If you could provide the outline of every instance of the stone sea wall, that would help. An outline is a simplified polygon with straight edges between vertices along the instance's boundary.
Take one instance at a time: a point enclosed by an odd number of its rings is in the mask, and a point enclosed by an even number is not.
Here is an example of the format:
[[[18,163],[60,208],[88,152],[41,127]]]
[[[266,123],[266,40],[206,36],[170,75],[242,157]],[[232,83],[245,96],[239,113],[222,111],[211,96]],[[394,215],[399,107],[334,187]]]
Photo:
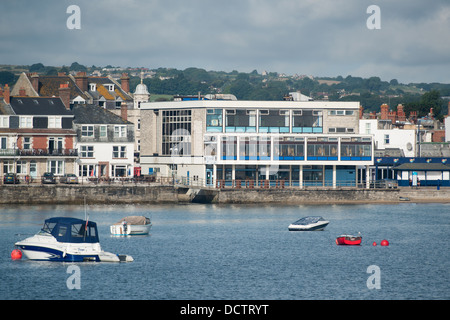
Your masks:
[[[156,185],[131,185],[0,185],[0,204],[82,204],[85,198],[88,203],[107,204],[160,203],[235,203],[268,204],[272,203],[285,204],[325,204],[366,203],[396,203],[404,201],[419,202],[450,202],[450,188],[442,188],[438,190],[434,188],[426,188],[414,189],[410,188],[388,189],[269,189],[209,189]]]

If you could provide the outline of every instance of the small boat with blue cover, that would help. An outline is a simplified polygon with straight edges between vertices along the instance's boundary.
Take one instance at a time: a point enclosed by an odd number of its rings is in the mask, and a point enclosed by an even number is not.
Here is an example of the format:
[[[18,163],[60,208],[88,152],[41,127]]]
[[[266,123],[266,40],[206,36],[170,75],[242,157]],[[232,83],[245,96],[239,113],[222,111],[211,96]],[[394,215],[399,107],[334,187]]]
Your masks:
[[[330,222],[326,220],[320,216],[309,216],[302,218],[289,225],[288,229],[290,230],[288,231],[316,231],[323,230],[329,223]]]
[[[92,221],[86,221],[81,219],[65,217],[54,217],[45,220],[43,228],[35,235],[18,242],[14,244],[21,249],[26,257],[31,260],[52,261],[75,262],[93,261],[98,262],[130,262],[134,260],[130,255],[119,255],[103,251],[100,245],[98,232],[96,223]]]

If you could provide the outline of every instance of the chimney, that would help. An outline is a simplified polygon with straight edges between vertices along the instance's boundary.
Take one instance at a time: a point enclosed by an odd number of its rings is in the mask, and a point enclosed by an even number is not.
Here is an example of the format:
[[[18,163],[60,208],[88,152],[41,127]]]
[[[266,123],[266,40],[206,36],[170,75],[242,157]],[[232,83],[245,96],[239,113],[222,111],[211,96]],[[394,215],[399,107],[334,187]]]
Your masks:
[[[127,73],[122,73],[121,82],[121,86],[123,90],[127,93],[131,92],[130,91],[130,82],[129,84],[130,79]]]
[[[121,104],[121,116],[124,121],[127,121],[127,108],[128,110],[126,102],[123,101]]]
[[[5,84],[3,95],[5,103],[8,104],[10,104],[10,90],[8,84]]]
[[[62,101],[64,105],[67,110],[70,110],[70,89],[68,83],[64,84],[60,84],[59,91],[59,96]]]
[[[381,120],[388,120],[389,108],[390,107],[386,104],[382,104],[381,107]]]
[[[404,112],[404,106],[402,104],[398,104],[397,108],[397,112],[398,120],[402,122],[406,121],[406,116]]]
[[[66,75],[66,73],[64,72],[58,72],[58,77],[65,77]]]
[[[32,73],[31,76],[31,82],[33,89],[37,92],[35,93],[39,94],[39,75],[36,73]]]
[[[88,91],[88,79],[86,73],[87,72],[78,72],[75,77],[76,83],[76,84],[83,92]]]
[[[26,91],[24,87],[21,87],[19,90],[19,96],[23,96],[21,97],[26,96],[27,96],[26,93]]]
[[[363,119],[363,113],[364,109],[363,106],[360,106],[359,109],[359,119]]]

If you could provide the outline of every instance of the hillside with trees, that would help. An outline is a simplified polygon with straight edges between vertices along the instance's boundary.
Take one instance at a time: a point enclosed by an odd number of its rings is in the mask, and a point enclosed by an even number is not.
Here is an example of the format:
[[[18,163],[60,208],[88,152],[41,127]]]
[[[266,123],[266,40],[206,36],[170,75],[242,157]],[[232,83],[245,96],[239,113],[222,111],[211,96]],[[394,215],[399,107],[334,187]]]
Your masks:
[[[403,84],[394,79],[386,81],[375,76],[368,78],[350,76],[318,77],[299,75],[286,75],[275,72],[265,72],[260,73],[256,70],[249,73],[239,72],[235,70],[231,72],[217,71],[207,71],[203,69],[194,67],[183,70],[168,68],[149,69],[145,68],[124,68],[107,65],[106,67],[86,66],[74,62],[69,66],[45,66],[41,63],[37,63],[30,66],[22,66],[0,65],[0,85],[6,84],[13,85],[21,72],[35,72],[46,75],[55,75],[59,72],[74,73],[82,71],[104,75],[110,74],[114,77],[119,78],[122,72],[127,72],[131,75],[130,88],[135,88],[140,81],[140,71],[145,69],[145,77],[144,81],[152,95],[163,95],[167,96],[182,95],[212,94],[217,93],[233,94],[240,100],[281,100],[290,92],[298,91],[316,100],[343,101],[359,101],[366,111],[379,111],[381,104],[388,103],[393,110],[400,103],[404,105],[406,112],[417,111],[419,116],[425,116],[432,107],[435,114],[440,120],[447,112],[446,105],[450,96],[450,84],[434,83],[415,83]]]

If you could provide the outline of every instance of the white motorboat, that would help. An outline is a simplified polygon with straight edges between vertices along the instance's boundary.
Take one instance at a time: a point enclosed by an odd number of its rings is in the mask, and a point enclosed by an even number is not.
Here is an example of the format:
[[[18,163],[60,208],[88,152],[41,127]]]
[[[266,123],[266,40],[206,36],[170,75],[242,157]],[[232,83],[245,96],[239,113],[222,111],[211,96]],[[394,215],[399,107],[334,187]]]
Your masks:
[[[133,258],[128,255],[119,255],[103,251],[100,245],[97,227],[96,223],[92,221],[87,221],[75,218],[61,217],[56,217],[45,220],[43,228],[35,235],[18,242],[14,244],[19,247],[26,257],[31,260],[74,262],[94,261],[97,262],[132,262]]]
[[[289,225],[288,229],[290,230],[288,231],[316,231],[323,230],[329,223],[329,221],[328,221],[323,218],[319,216],[309,216],[300,219],[293,223]]]
[[[129,216],[122,219],[118,222],[110,226],[110,230],[112,235],[118,236],[139,235],[148,235],[152,225],[150,219],[146,217],[142,216]]]

